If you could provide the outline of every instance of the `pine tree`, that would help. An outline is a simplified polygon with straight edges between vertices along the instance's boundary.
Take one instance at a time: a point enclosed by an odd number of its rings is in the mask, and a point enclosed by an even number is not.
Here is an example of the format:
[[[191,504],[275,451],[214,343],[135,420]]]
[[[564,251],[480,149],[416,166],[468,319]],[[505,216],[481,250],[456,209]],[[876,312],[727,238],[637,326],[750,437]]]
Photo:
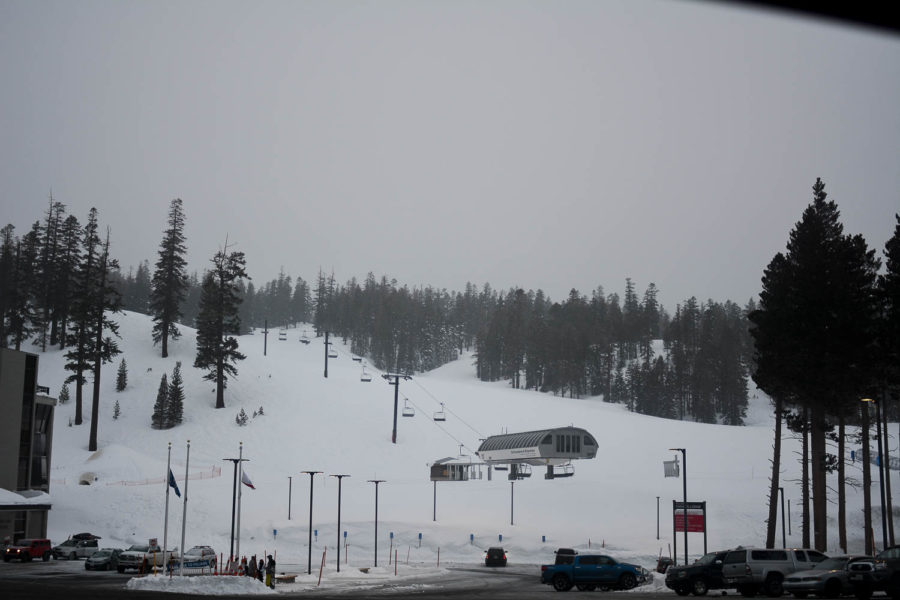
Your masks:
[[[16,260],[16,247],[17,243],[14,233],[14,225],[8,224],[0,230],[0,347],[6,347],[8,334],[7,321],[13,303],[12,299],[14,295],[16,282],[15,274]]]
[[[170,383],[168,387],[166,406],[166,421],[169,428],[183,423],[184,393],[181,371],[181,362],[177,361],[175,366]]]
[[[111,362],[114,357],[120,353],[117,343],[110,337],[103,338],[103,334],[105,330],[118,337],[118,324],[107,317],[106,312],[121,312],[121,297],[110,281],[109,273],[118,268],[118,262],[109,257],[110,239],[109,228],[107,228],[106,238],[100,255],[99,280],[94,291],[93,304],[92,308],[94,319],[93,377],[92,416],[88,450],[93,451],[97,450],[101,369],[102,364]]]
[[[64,383],[61,389],[58,399],[60,404],[65,404],[69,402],[70,398],[69,392],[68,383]]]
[[[117,373],[116,386],[116,391],[121,392],[125,390],[127,386],[127,367],[125,357],[120,362]]]
[[[238,351],[238,342],[236,338],[228,335],[240,333],[240,320],[238,314],[240,299],[237,290],[237,284],[240,279],[246,278],[244,254],[240,252],[227,252],[227,243],[225,249],[217,252],[212,260],[214,268],[204,276],[200,302],[200,313],[196,319],[197,339],[197,353],[194,366],[208,371],[204,379],[216,382],[216,408],[224,408],[224,390],[227,385],[228,376],[237,376],[236,362],[246,357]]]
[[[257,414],[260,416],[264,415],[263,407],[261,406],[260,406]]]
[[[119,400],[117,399],[114,405],[113,414],[113,419],[116,420],[118,419],[121,413],[121,409],[120,407]]]
[[[186,250],[184,232],[185,222],[181,199],[171,200],[168,218],[168,227],[164,232],[152,280],[152,290],[150,296],[150,309],[154,320],[153,333],[154,344],[161,342],[161,357],[168,357],[168,341],[170,337],[174,340],[181,336],[176,324],[181,316],[181,304],[186,298],[188,287],[185,256]]]
[[[166,416],[167,414],[166,408],[168,395],[168,389],[167,376],[164,372],[161,378],[156,400],[153,410],[151,420],[151,426],[155,429],[164,429],[169,427]]]
[[[237,425],[241,426],[245,426],[248,421],[248,416],[242,407],[235,420]]]

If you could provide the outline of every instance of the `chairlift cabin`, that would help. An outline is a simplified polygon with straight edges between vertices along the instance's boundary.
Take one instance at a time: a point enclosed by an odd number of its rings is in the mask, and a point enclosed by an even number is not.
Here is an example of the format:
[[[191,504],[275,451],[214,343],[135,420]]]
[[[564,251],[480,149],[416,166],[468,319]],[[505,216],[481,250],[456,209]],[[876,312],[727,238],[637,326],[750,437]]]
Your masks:
[[[351,357],[352,361],[357,362],[361,362],[362,358],[360,356],[353,354],[355,355],[351,355]]]
[[[476,451],[476,455],[488,464],[527,464],[546,467],[545,479],[572,476],[571,460],[590,459],[597,457],[598,445],[594,437],[584,429],[573,427],[558,428],[492,436],[484,440]]]
[[[310,342],[310,340],[306,333],[305,329],[304,331],[301,336],[300,335],[299,341],[307,346]]]
[[[441,402],[441,410],[434,413],[433,418],[434,422],[442,422],[446,421],[446,416],[444,410],[444,404],[445,403]]]
[[[328,358],[333,359],[338,357],[338,353],[333,347],[332,348],[330,342],[328,352],[327,354]]]
[[[278,336],[279,341],[286,341],[287,339],[287,332],[283,330],[280,330]]]
[[[415,411],[413,407],[409,405],[408,399],[404,399],[404,406],[402,410],[402,417],[415,417]]]

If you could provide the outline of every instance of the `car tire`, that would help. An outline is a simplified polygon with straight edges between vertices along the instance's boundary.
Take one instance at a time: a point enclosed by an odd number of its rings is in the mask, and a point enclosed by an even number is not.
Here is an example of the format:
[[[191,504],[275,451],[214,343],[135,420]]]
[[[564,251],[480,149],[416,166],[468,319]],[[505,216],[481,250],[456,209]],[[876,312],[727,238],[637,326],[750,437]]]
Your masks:
[[[558,574],[553,577],[552,582],[553,589],[559,592],[565,592],[570,590],[573,586],[573,585],[569,578],[562,574]]]
[[[773,574],[768,577],[764,585],[764,592],[769,597],[779,597],[784,594],[783,583],[783,577],[778,574]]]
[[[842,590],[841,582],[837,579],[832,579],[827,581],[824,587],[823,596],[826,598],[839,598],[841,594]]]
[[[626,572],[621,575],[618,582],[618,587],[621,589],[627,590],[631,589],[635,587],[637,583],[636,577],[631,573]]]
[[[709,590],[708,585],[706,581],[703,577],[699,577],[694,579],[692,583],[691,592],[696,596],[703,596],[707,594]]]

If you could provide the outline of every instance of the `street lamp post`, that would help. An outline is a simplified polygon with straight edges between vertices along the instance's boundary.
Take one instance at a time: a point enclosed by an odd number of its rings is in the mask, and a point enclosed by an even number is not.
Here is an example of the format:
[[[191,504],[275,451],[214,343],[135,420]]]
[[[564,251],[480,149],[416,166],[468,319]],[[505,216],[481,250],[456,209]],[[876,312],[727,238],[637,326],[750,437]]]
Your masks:
[[[236,506],[238,480],[237,474],[238,470],[238,465],[242,462],[246,462],[250,459],[242,459],[242,441],[239,447],[239,458],[224,458],[224,460],[233,462],[234,468],[233,493],[232,513],[231,522],[230,554],[230,558],[234,559],[234,547],[235,528]]]
[[[311,574],[311,556],[312,534],[313,503],[313,485],[314,475],[316,474],[323,473],[320,471],[302,471],[302,473],[310,475],[310,505],[309,528],[308,555],[308,574]]]
[[[378,488],[379,484],[385,482],[385,480],[379,480],[376,479],[367,481],[375,484],[375,525],[374,529],[375,533],[374,540],[374,566],[377,567],[377,545],[378,533],[377,535],[378,527]]]
[[[883,548],[887,548],[888,544],[887,537],[887,521],[885,501],[884,474],[884,464],[882,449],[882,439],[883,437],[881,423],[881,408],[877,398],[863,398],[862,402],[874,403],[876,411],[876,420],[878,435],[876,436],[877,444],[877,464],[879,477],[880,495],[880,504],[882,520]]]
[[[684,564],[688,566],[688,529],[687,506],[686,481],[686,448],[670,448],[669,451],[679,451],[683,454],[682,467],[683,489],[683,524],[684,540],[685,560]]]
[[[292,483],[292,476],[288,476],[289,482],[289,492],[288,513],[288,520],[291,520],[291,505]]]
[[[342,479],[350,476],[346,474],[332,474],[331,477],[337,478],[339,483],[338,492],[338,501],[337,524],[337,543],[336,547],[337,563],[337,572],[340,573],[340,545],[341,523],[341,489]]]

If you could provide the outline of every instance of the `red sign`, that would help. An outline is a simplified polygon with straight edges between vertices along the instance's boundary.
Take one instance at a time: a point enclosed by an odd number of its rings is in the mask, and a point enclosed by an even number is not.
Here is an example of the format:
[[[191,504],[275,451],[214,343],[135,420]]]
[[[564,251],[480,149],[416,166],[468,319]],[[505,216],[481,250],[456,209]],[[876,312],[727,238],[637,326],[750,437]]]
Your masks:
[[[694,513],[688,512],[687,517],[687,532],[702,532],[705,530],[704,515],[701,513]],[[673,514],[674,518],[674,527],[676,532],[684,532],[684,513],[680,511]]]

